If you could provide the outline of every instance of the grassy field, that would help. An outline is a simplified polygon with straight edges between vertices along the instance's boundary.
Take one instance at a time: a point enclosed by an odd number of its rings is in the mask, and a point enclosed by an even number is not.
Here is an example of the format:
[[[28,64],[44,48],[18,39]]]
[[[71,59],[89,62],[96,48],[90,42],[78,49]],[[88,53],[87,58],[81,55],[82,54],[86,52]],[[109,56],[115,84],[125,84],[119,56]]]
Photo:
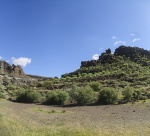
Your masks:
[[[30,104],[25,104],[15,103],[3,100],[0,100],[0,136],[150,136],[150,106],[149,102],[145,103],[138,103],[133,106],[130,104],[125,105],[103,106],[94,106],[72,107],[65,107],[67,108],[61,107],[49,106]]]

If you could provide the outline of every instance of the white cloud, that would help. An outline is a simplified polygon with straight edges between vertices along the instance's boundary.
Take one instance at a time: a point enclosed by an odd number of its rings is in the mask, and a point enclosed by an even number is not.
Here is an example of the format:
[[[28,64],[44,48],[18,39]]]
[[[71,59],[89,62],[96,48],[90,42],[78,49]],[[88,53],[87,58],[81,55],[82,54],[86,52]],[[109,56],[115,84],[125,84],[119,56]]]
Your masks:
[[[1,55],[0,58],[0,60],[3,61],[5,61],[5,57],[4,59]]]
[[[124,41],[117,41],[113,44],[116,46],[117,45],[125,45],[127,43]]]
[[[31,58],[24,58],[22,57],[18,58],[12,57],[11,60],[14,65],[19,65],[23,67],[27,66],[26,65],[31,63]]]
[[[114,36],[113,35],[112,39],[116,39],[118,37]]]
[[[4,58],[0,56],[0,60],[2,60]]]
[[[134,42],[136,42],[142,40],[139,38],[135,38],[131,41]]]
[[[133,33],[129,34],[132,36],[135,36],[135,34]]]
[[[95,60],[98,60],[99,58],[99,54],[94,54],[92,58]]]

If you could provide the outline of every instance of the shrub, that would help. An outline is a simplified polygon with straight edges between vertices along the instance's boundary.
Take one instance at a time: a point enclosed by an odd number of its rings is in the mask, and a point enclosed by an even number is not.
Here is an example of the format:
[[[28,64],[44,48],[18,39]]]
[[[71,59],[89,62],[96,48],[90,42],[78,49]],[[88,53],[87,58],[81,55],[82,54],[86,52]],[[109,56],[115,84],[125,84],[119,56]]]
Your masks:
[[[149,98],[146,96],[141,96],[140,95],[139,100],[145,100]]]
[[[107,88],[103,88],[100,92],[99,94],[99,98],[98,102],[102,104],[115,104],[115,102],[116,102],[118,98],[118,94],[116,90],[113,88],[105,87]]]
[[[133,98],[139,100],[142,95],[140,90],[136,91],[134,91],[133,96]]]
[[[57,91],[52,91],[48,92],[48,93],[46,97],[46,102],[47,104],[51,104],[54,105],[52,104],[56,105],[54,104],[59,105],[64,105],[67,100],[68,100],[69,96],[67,92],[63,91],[59,91],[61,90]]]
[[[44,81],[42,81],[37,84],[37,87],[41,87],[47,89],[53,89],[53,82],[48,80]]]
[[[5,98],[5,96],[1,91],[0,94],[0,98]]]
[[[15,90],[16,88],[13,84],[9,83],[8,87],[7,85],[7,90]]]
[[[77,87],[73,87],[71,91],[70,92],[70,96],[72,99],[73,100],[79,105],[86,105],[92,102],[92,101],[94,97],[94,92],[92,88],[88,86],[84,87],[79,87],[81,88]]]
[[[28,103],[32,103],[41,102],[41,94],[40,93],[33,90],[27,89],[28,90],[22,89],[20,89],[17,94],[16,101],[21,102]]]
[[[92,82],[91,84],[90,82],[90,86],[94,91],[99,92],[101,89],[100,83],[96,82]]]
[[[133,94],[133,93],[132,89],[128,86],[124,89],[123,95],[124,93],[124,100],[129,101],[131,101]]]
[[[67,92],[63,91],[59,91],[58,94],[57,94],[59,99],[58,100],[58,104],[60,105],[64,105],[65,103],[69,98],[69,96]]]

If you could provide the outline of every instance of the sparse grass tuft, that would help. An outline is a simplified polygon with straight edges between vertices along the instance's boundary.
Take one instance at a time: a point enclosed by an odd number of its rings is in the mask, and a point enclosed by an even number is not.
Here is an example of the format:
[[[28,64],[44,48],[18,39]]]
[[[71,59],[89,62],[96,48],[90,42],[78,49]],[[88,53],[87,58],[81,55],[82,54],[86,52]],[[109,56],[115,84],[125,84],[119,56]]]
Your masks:
[[[36,108],[35,111],[36,111],[47,114],[61,114],[70,113],[65,110],[52,110],[54,109],[50,110],[44,110],[40,108]]]

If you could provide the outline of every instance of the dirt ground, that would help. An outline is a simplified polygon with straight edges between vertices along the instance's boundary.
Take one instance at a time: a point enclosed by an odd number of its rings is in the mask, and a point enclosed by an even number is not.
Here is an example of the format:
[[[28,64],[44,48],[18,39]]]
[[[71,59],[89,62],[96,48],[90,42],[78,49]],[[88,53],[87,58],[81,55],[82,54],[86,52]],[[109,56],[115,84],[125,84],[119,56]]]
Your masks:
[[[2,101],[0,101],[0,112],[3,116],[7,117],[11,117],[16,120],[22,123],[35,125],[42,126],[65,126],[65,125],[74,127],[78,126],[79,127],[81,126],[86,128],[109,129],[116,130],[114,129],[131,128],[137,128],[135,129],[141,132],[143,128],[150,129],[150,103],[147,102],[145,103],[142,102],[137,104],[114,105],[96,106],[84,106],[66,107],[50,106],[34,104],[27,104],[17,103],[5,100]],[[53,113],[48,113],[48,111],[56,111]]]

